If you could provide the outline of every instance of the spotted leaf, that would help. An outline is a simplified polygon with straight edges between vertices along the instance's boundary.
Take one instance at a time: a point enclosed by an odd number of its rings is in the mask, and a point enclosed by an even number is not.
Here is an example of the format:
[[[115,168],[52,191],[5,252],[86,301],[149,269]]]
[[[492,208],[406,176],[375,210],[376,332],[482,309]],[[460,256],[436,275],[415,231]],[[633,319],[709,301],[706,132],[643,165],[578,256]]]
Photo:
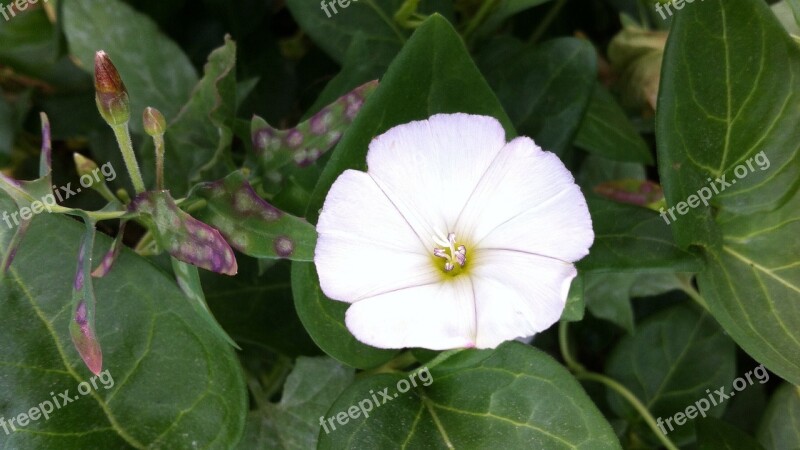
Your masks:
[[[122,240],[127,220],[122,220],[116,237],[110,249],[104,256],[100,264],[91,274],[93,277],[100,278],[104,277],[111,269],[119,255],[123,245]]]
[[[290,129],[282,130],[275,129],[258,116],[253,119],[251,127],[253,146],[264,171],[269,175],[284,166],[293,163],[303,168],[314,163],[326,152],[335,146],[362,107],[366,98],[377,88],[378,82],[375,80],[362,85],[319,111],[307,120]]]
[[[218,231],[180,210],[170,195],[168,191],[150,191],[138,195],[129,206],[129,212],[140,214],[141,218],[150,224],[157,242],[161,248],[165,249],[176,259],[208,270],[234,276],[237,272],[237,265],[233,251],[226,241]]]
[[[226,237],[233,247],[245,254],[258,258],[278,259],[282,258],[301,261],[313,261],[316,238],[316,232],[313,226],[305,220],[282,212],[258,196],[241,172],[237,171],[218,181],[200,184],[191,192],[190,197],[206,199],[206,207],[193,213],[201,220],[214,226]]]

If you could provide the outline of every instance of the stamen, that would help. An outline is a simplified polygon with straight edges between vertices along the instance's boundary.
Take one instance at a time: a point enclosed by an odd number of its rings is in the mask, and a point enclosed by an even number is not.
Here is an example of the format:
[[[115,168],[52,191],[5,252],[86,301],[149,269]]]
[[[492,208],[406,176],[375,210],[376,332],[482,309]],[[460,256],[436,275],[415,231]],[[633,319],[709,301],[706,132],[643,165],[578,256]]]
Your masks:
[[[445,259],[445,272],[451,272],[455,267],[456,262],[462,269],[466,263],[466,255],[467,251],[465,245],[458,245],[456,249],[456,234],[451,232],[447,236],[447,242],[442,242],[438,239],[434,238],[434,241],[438,244],[443,246],[445,248],[434,248],[433,251],[434,256],[440,258]]]

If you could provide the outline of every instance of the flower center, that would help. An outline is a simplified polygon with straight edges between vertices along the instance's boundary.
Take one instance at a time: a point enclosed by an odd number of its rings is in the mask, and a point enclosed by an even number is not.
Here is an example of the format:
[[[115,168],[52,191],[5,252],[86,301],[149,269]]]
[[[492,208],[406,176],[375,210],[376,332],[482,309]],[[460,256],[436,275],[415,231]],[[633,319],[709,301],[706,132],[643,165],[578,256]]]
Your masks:
[[[443,241],[437,238],[434,238],[435,243],[441,246],[433,249],[433,255],[444,260],[444,271],[448,273],[452,272],[456,267],[463,268],[466,264],[466,247],[463,245],[457,245],[455,233],[450,232],[447,236],[447,242]]]

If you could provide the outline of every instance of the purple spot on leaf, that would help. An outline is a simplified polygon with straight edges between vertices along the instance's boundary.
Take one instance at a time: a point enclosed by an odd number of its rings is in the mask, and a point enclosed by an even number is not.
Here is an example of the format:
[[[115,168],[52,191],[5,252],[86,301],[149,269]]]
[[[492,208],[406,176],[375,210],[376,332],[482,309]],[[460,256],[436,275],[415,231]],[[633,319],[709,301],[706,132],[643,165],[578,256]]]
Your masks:
[[[275,239],[274,243],[274,247],[277,254],[281,257],[287,258],[293,253],[294,249],[294,245],[293,241],[289,238],[284,236],[280,236]]]

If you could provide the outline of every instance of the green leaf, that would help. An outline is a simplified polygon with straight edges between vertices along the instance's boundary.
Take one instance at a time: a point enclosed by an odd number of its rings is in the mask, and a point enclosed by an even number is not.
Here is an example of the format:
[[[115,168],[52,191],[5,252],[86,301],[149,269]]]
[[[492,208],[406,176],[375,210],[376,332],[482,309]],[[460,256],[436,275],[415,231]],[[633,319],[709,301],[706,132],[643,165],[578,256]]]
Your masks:
[[[197,314],[205,320],[208,328],[215,332],[220,339],[224,340],[234,347],[238,349],[239,347],[235,342],[225,331],[217,321],[208,307],[200,280],[199,271],[197,267],[183,262],[173,257],[170,258],[177,283]]]
[[[800,384],[800,359],[790,356],[800,354],[800,310],[796,307],[800,284],[800,267],[795,263],[800,252],[800,215],[798,148],[800,144],[794,131],[800,119],[800,50],[788,36],[764,2],[747,0],[735,4],[718,0],[709,0],[695,4],[676,16],[666,50],[657,121],[659,169],[668,205],[680,209],[680,202],[690,202],[689,196],[706,194],[711,197],[710,205],[691,208],[672,225],[677,243],[684,248],[693,244],[704,247],[709,269],[698,277],[698,284],[715,317],[744,350],[781,377]],[[713,196],[711,182],[718,191],[724,187],[714,179],[725,176],[731,185]],[[744,66],[734,61],[750,61]]]
[[[629,333],[634,334],[634,320],[630,292],[632,286],[639,275],[635,273],[587,273],[585,276],[586,284],[584,293],[587,310],[595,317],[607,320],[621,327]]]
[[[244,426],[247,398],[241,370],[231,347],[208,330],[204,321],[195,314],[172,279],[126,249],[120,257],[115,270],[95,282],[97,336],[104,346],[105,383],[94,382],[98,387],[65,407],[53,411],[48,420],[41,419],[10,435],[0,432],[2,447],[75,449],[96,448],[147,448],[231,447],[239,439]],[[75,274],[75,265],[65,263],[64,256],[77,254],[84,226],[67,218],[44,215],[34,221],[7,278],[0,285],[0,329],[4,335],[0,347],[0,416],[7,420],[51,399],[50,392],[69,390],[70,396],[78,395],[79,382],[90,382],[90,375],[70,342],[68,304]],[[0,209],[7,210],[14,206],[6,197],[0,194]],[[112,243],[109,238],[100,235],[97,246],[105,248]],[[10,234],[0,226],[0,241],[7,242]]]
[[[638,163],[627,163],[615,161],[600,156],[590,155],[586,157],[576,178],[578,183],[586,193],[593,192],[595,187],[604,183],[625,179],[634,180],[640,180],[644,181],[646,177],[644,166]]]
[[[44,8],[38,8],[33,11],[17,12],[17,16],[11,17],[10,8],[5,10],[10,20],[0,20],[0,40],[3,44],[0,48],[0,63],[11,66],[16,70],[32,76],[41,76],[50,71],[58,56],[58,48],[57,31],[48,18]],[[3,6],[10,6],[11,2],[3,2]]]
[[[582,123],[575,138],[575,145],[591,153],[617,161],[626,162],[635,162],[652,165],[654,161],[647,144],[633,125],[622,108],[617,101],[600,83],[596,83],[592,97]]]
[[[253,345],[276,353],[293,357],[300,355],[315,355],[321,353],[302,325],[294,305],[290,281],[290,265],[289,261],[256,260],[245,256],[238,259],[239,271],[235,278],[206,271],[201,272],[201,278],[208,303],[215,317],[233,339],[243,345]],[[259,269],[259,262],[277,263],[262,273]]]
[[[696,426],[697,432],[698,450],[763,450],[763,447],[754,439],[746,433],[731,425],[721,420],[709,417],[699,421]]]
[[[585,311],[584,282],[585,277],[580,273],[572,282],[567,298],[564,310],[561,319],[563,321],[579,321],[583,319]]]
[[[206,207],[193,212],[198,219],[215,227],[237,250],[253,257],[275,259],[283,258],[301,261],[309,261],[313,260],[317,234],[315,228],[304,219],[289,215],[277,209],[259,197],[241,172],[237,171],[221,180],[201,184],[192,190],[191,197],[205,199]]]
[[[503,54],[482,60],[481,65],[488,81],[498,96],[520,134],[530,136],[544,149],[554,152],[563,159],[569,145],[578,131],[596,84],[596,52],[589,42],[574,38],[560,38],[535,46],[507,42],[503,44],[512,47]]]
[[[233,139],[232,127],[235,113],[236,99],[236,43],[226,36],[225,43],[210,54],[204,69],[204,75],[195,87],[188,101],[175,116],[165,116],[169,123],[165,137],[165,170],[169,173],[180,173],[182,176],[165,176],[165,186],[176,196],[185,194],[191,185],[204,180],[222,176],[230,171],[220,167],[230,149]],[[154,167],[155,161],[153,146],[149,143],[141,155],[145,167]],[[155,174],[155,170],[148,170],[146,174]],[[154,180],[154,175],[150,179]]]
[[[248,419],[244,439],[238,444],[242,450],[262,449],[303,450],[316,448],[320,425],[319,421],[334,401],[354,379],[354,371],[329,358],[321,357],[314,358],[300,357],[285,383],[280,403],[268,403],[268,399],[264,399],[262,409],[251,413]]]
[[[128,210],[139,215],[154,235],[156,241],[161,248],[167,250],[174,258],[205,269],[234,276],[238,270],[234,253],[219,231],[194,218],[178,208],[168,191],[152,191],[142,193],[132,200],[128,206]]]
[[[800,448],[800,388],[784,382],[774,393],[761,420],[757,435],[758,439],[767,450],[776,450]]]
[[[346,327],[344,321],[345,313],[350,304],[329,299],[320,289],[318,278],[314,264],[310,263],[293,262],[291,277],[295,306],[298,314],[304,326],[316,344],[330,356],[350,366],[363,369],[376,367],[388,361],[397,354],[397,350],[384,350],[371,347],[356,340]]]
[[[479,448],[616,449],[621,448],[611,427],[574,378],[563,367],[541,351],[514,341],[492,350],[468,350],[460,352],[434,367],[425,367],[410,374],[383,374],[361,379],[349,387],[328,410],[325,418],[334,418],[320,434],[319,449],[359,448],[364,449],[393,448],[435,449],[442,448]]]
[[[168,118],[176,117],[180,108],[189,97],[190,91],[197,81],[197,75],[189,60],[179,47],[162,33],[151,19],[119,0],[76,0],[64,2],[62,6],[62,25],[72,54],[86,72],[93,73],[94,53],[99,50],[105,50],[114,62],[122,77],[129,92],[131,104],[131,128],[138,133],[143,132],[141,114],[145,107],[150,106],[157,108]]]
[[[295,19],[303,30],[308,33],[317,45],[336,61],[340,63],[344,61],[347,50],[357,35],[362,34],[368,43],[370,50],[369,58],[388,63],[405,43],[409,33],[398,25],[393,18],[394,12],[400,8],[404,0],[362,0],[358,1],[344,0],[343,4],[349,5],[342,9],[336,1],[330,6],[326,4],[328,12],[322,9],[320,2],[304,0],[287,0],[286,4]]]
[[[495,7],[483,23],[478,27],[477,36],[484,36],[490,34],[502,25],[502,23],[516,14],[544,3],[550,0],[500,0],[499,4]]]
[[[628,335],[622,338],[608,359],[606,373],[623,384],[644,404],[654,417],[671,418],[678,412],[683,413],[687,407],[698,404],[695,408],[705,407],[705,414],[715,417],[721,416],[725,409],[725,403],[714,405],[708,401],[706,389],[713,390],[723,387],[730,393],[736,366],[735,353],[736,347],[707,313],[700,313],[686,306],[679,305],[649,317],[640,324],[635,335]],[[654,443],[656,439],[630,405],[613,391],[609,391],[609,401],[612,408],[617,414],[628,419],[633,425],[634,432]],[[693,440],[693,426],[672,421],[663,424],[671,440],[680,446]]]
[[[397,125],[427,118],[437,113],[449,113],[460,112],[493,116],[503,123],[507,133],[513,135],[513,128],[498,101],[472,61],[462,41],[450,24],[439,15],[433,15],[417,30],[387,71],[375,93],[369,98],[362,110],[336,148],[319,181],[312,198],[307,215],[310,221],[315,222],[328,191],[337,177],[346,169],[365,170],[369,142],[378,135]]]
[[[578,267],[583,270],[596,271],[676,272],[699,272],[702,268],[702,260],[691,253],[678,247],[674,242],[669,227],[658,213],[642,207],[618,203],[596,197],[591,196],[587,198],[595,234],[595,240],[589,255],[578,263]]]

